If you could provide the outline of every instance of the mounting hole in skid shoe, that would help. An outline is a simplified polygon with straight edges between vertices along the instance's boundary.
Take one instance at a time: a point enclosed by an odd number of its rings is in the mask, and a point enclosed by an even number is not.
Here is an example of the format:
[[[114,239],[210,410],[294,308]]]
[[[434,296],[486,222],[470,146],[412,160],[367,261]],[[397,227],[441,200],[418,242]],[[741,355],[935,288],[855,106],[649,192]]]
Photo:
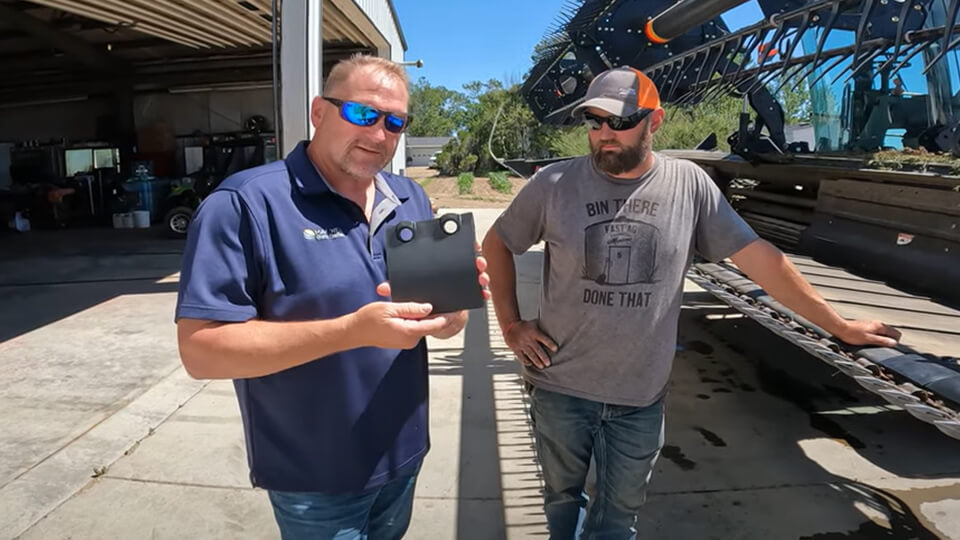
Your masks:
[[[398,240],[405,243],[409,242],[413,239],[415,235],[414,231],[412,227],[406,224],[402,224],[397,227],[397,231],[396,233]]]
[[[443,222],[442,225],[443,230],[446,234],[451,235],[456,234],[460,228],[459,224],[456,220],[452,219],[448,219]]]

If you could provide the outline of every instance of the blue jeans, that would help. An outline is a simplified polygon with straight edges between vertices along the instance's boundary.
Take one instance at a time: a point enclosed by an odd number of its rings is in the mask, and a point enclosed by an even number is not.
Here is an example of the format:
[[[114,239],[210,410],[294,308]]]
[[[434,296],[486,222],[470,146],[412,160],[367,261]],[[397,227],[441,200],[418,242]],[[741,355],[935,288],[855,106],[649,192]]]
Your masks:
[[[280,531],[282,540],[396,540],[402,538],[409,525],[412,514],[416,475],[397,478],[381,486],[353,494],[331,495],[320,493],[311,493],[268,491],[269,496]]]
[[[664,404],[662,399],[647,407],[619,406],[575,397],[528,386],[531,398],[531,414],[544,483],[544,508],[551,540],[596,539],[626,540],[636,538],[635,526],[638,513],[646,498],[647,485],[664,440]],[[584,491],[592,458],[595,466],[596,486],[588,498]]]

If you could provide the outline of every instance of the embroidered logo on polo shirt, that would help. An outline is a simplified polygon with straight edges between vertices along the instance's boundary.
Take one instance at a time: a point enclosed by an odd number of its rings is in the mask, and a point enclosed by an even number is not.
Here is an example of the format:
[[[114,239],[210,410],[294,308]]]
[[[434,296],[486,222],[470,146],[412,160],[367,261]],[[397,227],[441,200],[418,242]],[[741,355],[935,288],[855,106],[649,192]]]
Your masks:
[[[346,237],[340,228],[336,227],[328,229],[320,228],[315,229],[307,228],[303,230],[303,236],[305,240],[326,240]]]

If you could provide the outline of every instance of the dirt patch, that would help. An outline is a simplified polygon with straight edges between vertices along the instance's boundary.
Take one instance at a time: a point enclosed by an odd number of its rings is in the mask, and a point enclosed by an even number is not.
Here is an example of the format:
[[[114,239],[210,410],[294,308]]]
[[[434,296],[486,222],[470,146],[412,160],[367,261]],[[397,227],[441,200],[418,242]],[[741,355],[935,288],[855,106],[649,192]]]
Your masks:
[[[427,167],[419,166],[417,167],[409,167],[404,171],[404,175],[412,179],[417,180],[438,175],[438,170]]]
[[[521,187],[526,183],[526,179],[514,176],[508,177],[511,184],[511,193],[504,193],[496,190],[491,186],[487,177],[475,177],[471,193],[460,195],[456,177],[440,176],[438,171],[422,167],[413,167],[406,171],[406,175],[418,182],[425,190],[430,198],[441,208],[505,208],[512,200]]]

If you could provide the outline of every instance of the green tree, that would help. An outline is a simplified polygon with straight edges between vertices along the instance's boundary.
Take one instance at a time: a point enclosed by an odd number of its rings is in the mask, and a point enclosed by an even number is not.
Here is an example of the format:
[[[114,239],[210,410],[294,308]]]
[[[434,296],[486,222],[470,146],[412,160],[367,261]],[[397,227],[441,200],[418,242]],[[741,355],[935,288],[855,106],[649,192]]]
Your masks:
[[[786,124],[792,124],[810,122],[812,118],[812,105],[811,94],[807,80],[801,80],[799,84],[794,87],[794,84],[786,84],[777,92],[776,97],[781,104],[784,110]]]
[[[457,119],[461,113],[464,102],[464,96],[460,93],[441,86],[433,86],[422,76],[415,82],[411,84],[409,110],[413,118],[408,134],[415,137],[435,137],[452,136],[458,128]]]
[[[719,143],[722,148],[726,137],[736,129],[742,100],[732,97],[722,97],[709,103],[685,107],[665,105],[665,119],[660,129],[653,138],[653,150],[674,149],[692,149],[711,133],[716,133]],[[589,145],[586,126],[578,126],[573,128],[556,128],[552,134],[550,147],[555,156],[573,156],[589,154]]]
[[[536,120],[519,91],[519,85],[506,86],[498,80],[476,81],[464,85],[463,92],[449,92],[443,100],[437,99],[438,93],[422,79],[414,86],[425,91],[422,104],[434,103],[433,109],[421,113],[429,118],[443,116],[432,124],[443,123],[455,137],[445,147],[436,162],[443,174],[456,175],[462,172],[485,174],[500,168],[490,155],[488,140],[496,156],[508,159],[583,155],[589,153],[587,130],[584,126],[567,127],[545,126]],[[663,126],[653,139],[654,150],[693,148],[713,132],[717,135],[719,148],[726,148],[726,138],[737,129],[743,100],[734,96],[721,96],[708,102],[687,106],[665,105],[666,118]],[[808,121],[811,114],[810,94],[804,83],[795,88],[785,87],[776,94],[784,108],[787,124]]]
[[[550,148],[555,156],[576,156],[585,155],[590,152],[588,140],[588,130],[586,126],[580,125],[580,126],[564,128],[557,128],[551,138]]]
[[[518,85],[507,88],[498,80],[484,81],[475,81],[464,85],[464,102],[462,108],[453,115],[457,125],[456,138],[449,143],[438,158],[438,165],[444,174],[457,174],[464,171],[486,173],[500,168],[489,153],[488,142],[492,145],[493,151],[498,157],[508,158],[527,157],[544,157],[550,154],[550,137],[553,129],[539,124],[520,94]],[[468,156],[477,156],[474,163]],[[492,131],[496,121],[496,131]]]
[[[742,109],[742,99],[731,96],[722,96],[708,102],[685,107],[670,105],[665,106],[666,113],[663,125],[654,137],[653,146],[654,150],[671,149],[689,149],[695,147],[712,133],[716,134],[719,148],[726,148],[726,139],[739,125],[739,114]]]
[[[706,102],[688,106],[665,105],[665,120],[661,128],[654,137],[653,146],[654,150],[675,149],[689,149],[695,147],[713,132],[717,135],[719,148],[726,149],[726,138],[737,129],[739,124],[739,115],[742,110],[743,98],[727,95]],[[786,124],[811,121],[811,103],[809,91],[805,83],[795,88],[784,86],[776,96],[784,109]],[[590,153],[585,127],[580,126],[576,128],[557,128],[551,138],[550,148],[556,156],[575,156]],[[757,114],[751,109],[751,118]]]

